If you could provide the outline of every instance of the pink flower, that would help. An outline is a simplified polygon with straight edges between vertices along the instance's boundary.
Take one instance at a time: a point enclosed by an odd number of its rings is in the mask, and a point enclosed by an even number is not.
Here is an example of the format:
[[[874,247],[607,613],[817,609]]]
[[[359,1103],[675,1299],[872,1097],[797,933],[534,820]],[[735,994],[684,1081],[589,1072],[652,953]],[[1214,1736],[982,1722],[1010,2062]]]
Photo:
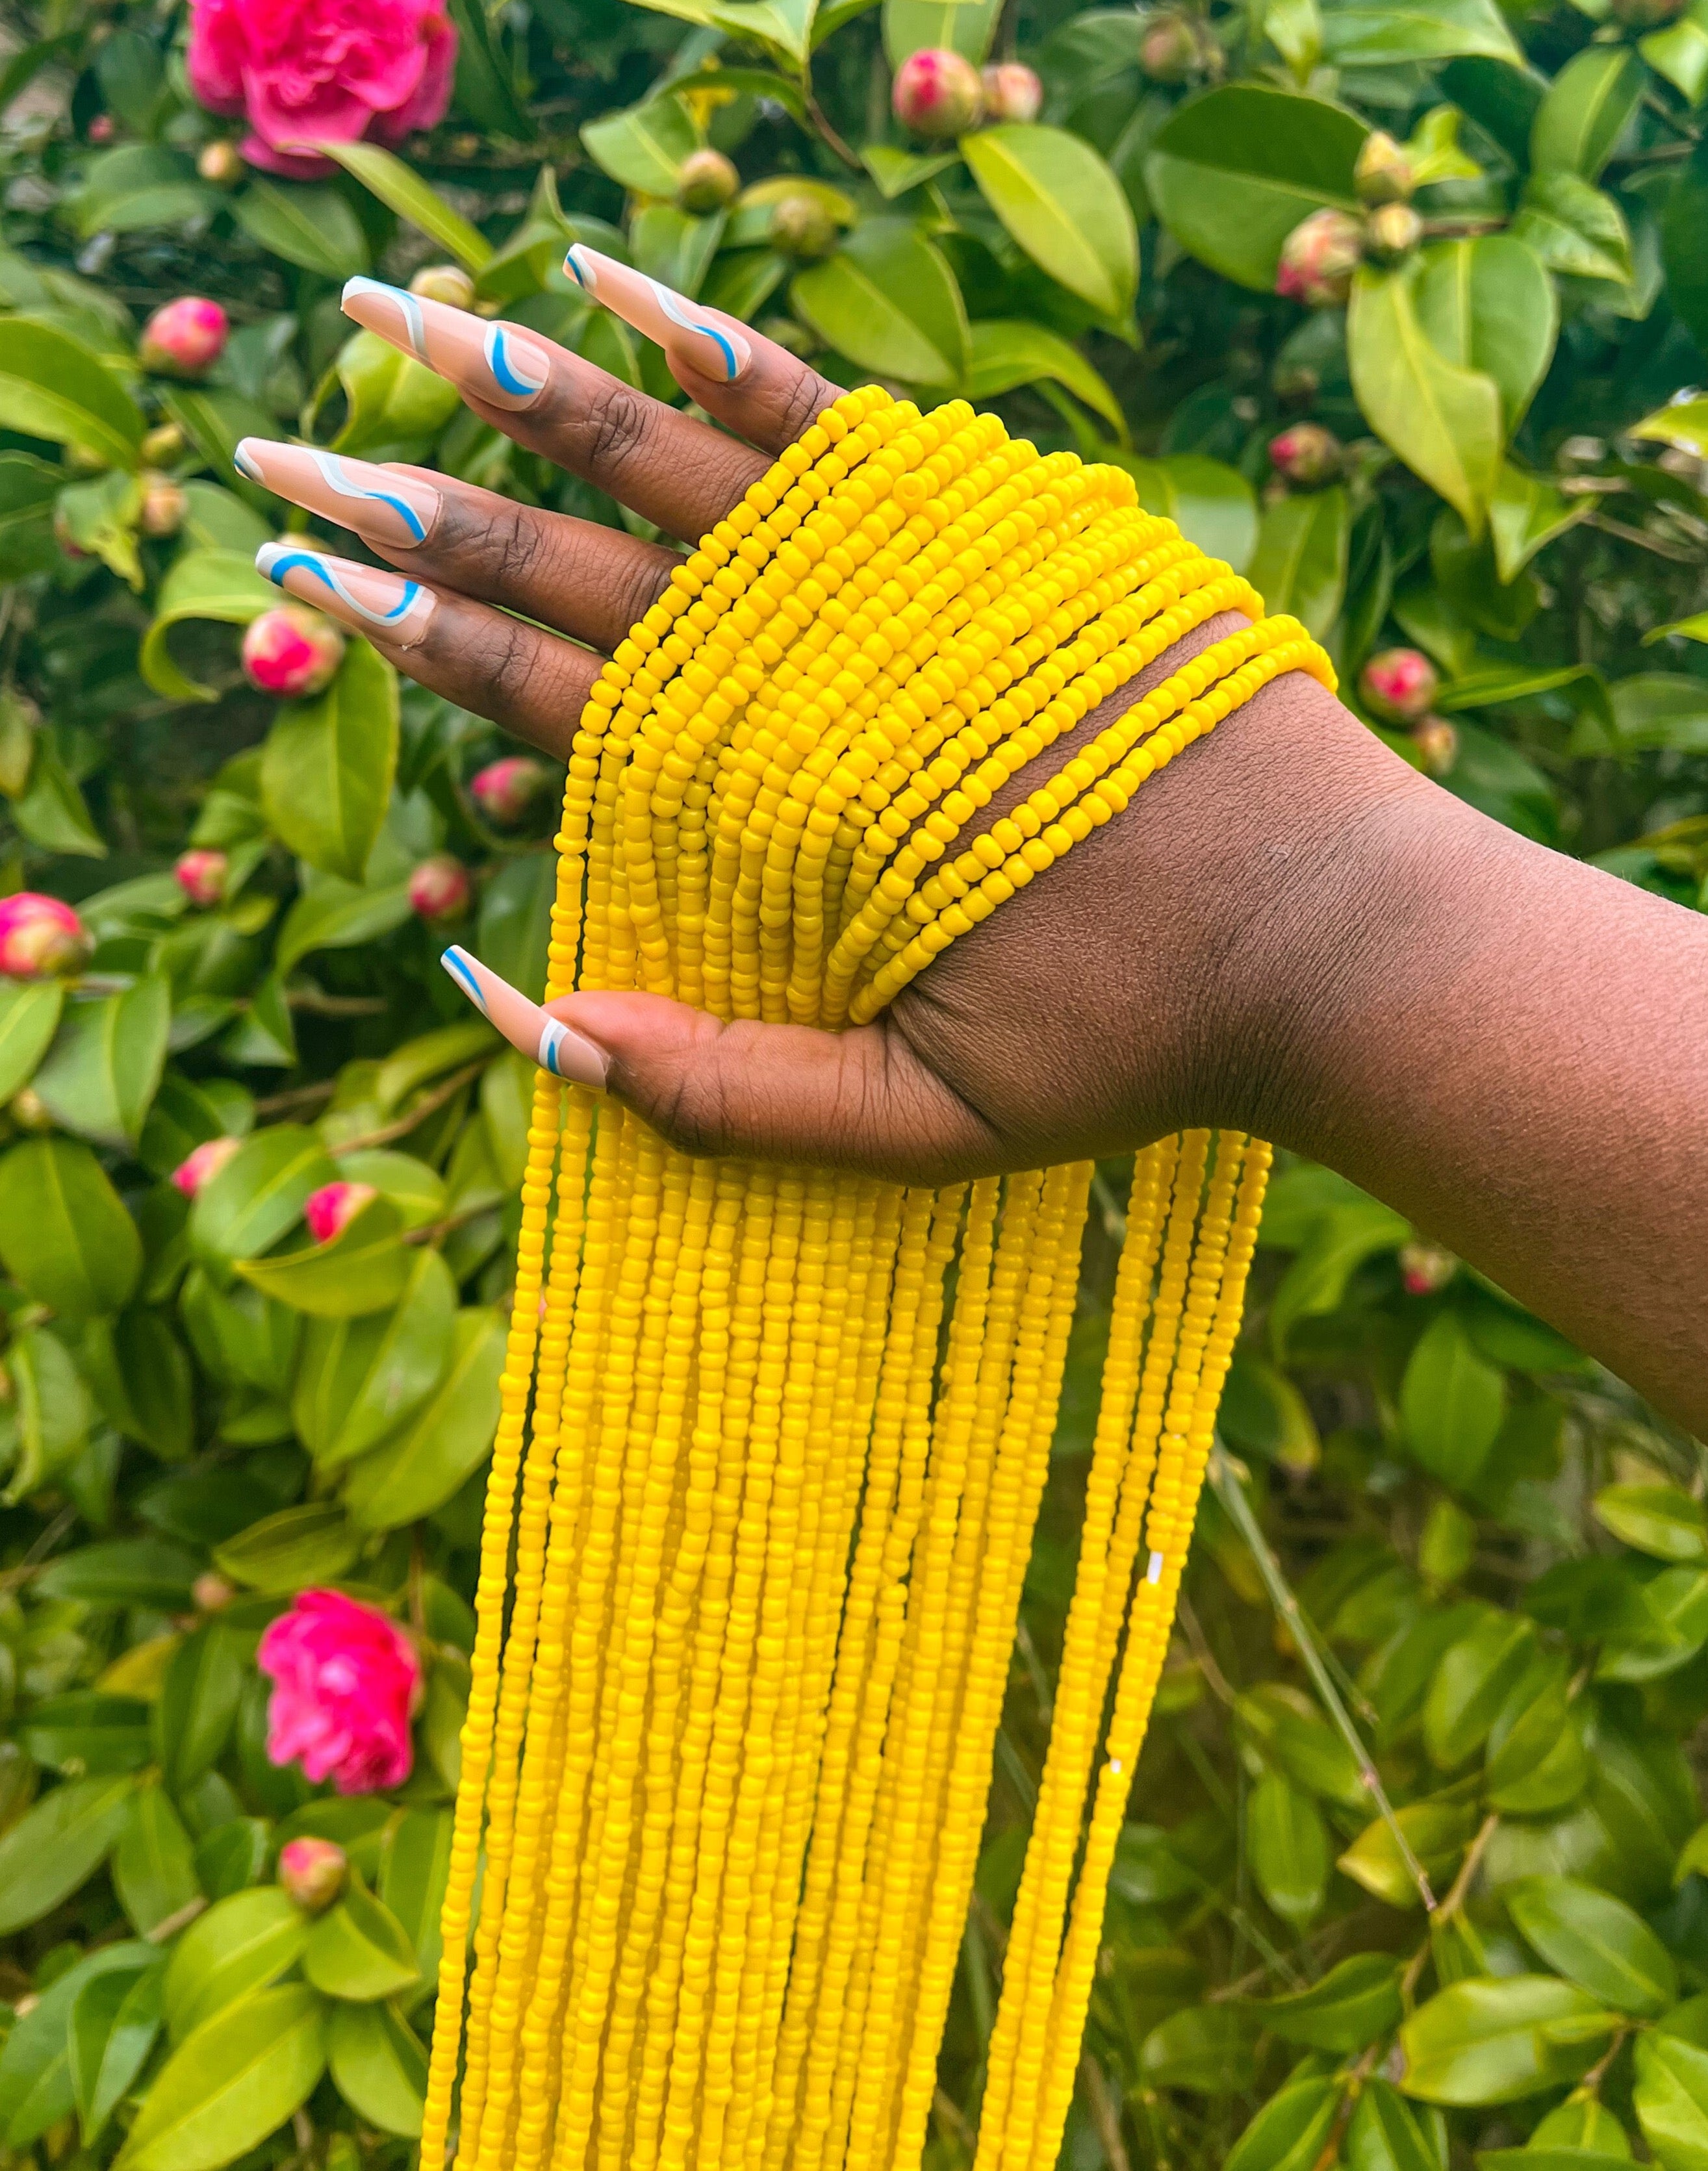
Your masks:
[[[321,614],[301,605],[283,605],[263,612],[246,628],[240,656],[246,675],[259,689],[286,698],[300,698],[322,691],[337,673],[346,646],[341,632]]]
[[[1012,62],[987,65],[982,71],[985,114],[988,121],[1029,123],[1036,120],[1043,102],[1044,87],[1036,72],[1023,64]]]
[[[139,357],[146,369],[191,377],[202,375],[218,359],[225,346],[229,329],[226,313],[218,303],[202,298],[185,295],[156,310],[145,324],[139,344]]]
[[[478,808],[490,821],[506,825],[516,822],[549,783],[549,774],[541,764],[526,757],[511,756],[485,765],[470,781],[469,791]]]
[[[25,891],[0,898],[0,974],[21,978],[51,978],[76,969],[87,957],[90,945],[78,915],[70,906],[48,895]]]
[[[1415,1296],[1431,1295],[1447,1285],[1457,1271],[1458,1261],[1450,1252],[1426,1240],[1412,1240],[1400,1249],[1399,1258],[1403,1285],[1407,1294]]]
[[[1282,245],[1275,283],[1277,294],[1315,307],[1340,305],[1348,298],[1353,274],[1361,259],[1364,236],[1362,222],[1347,212],[1325,207],[1310,214],[1288,233]]]
[[[364,1182],[341,1181],[323,1186],[310,1194],[304,1203],[303,1218],[315,1242],[323,1245],[336,1238],[361,1211],[379,1195],[374,1186]]]
[[[185,1198],[194,1198],[220,1171],[239,1150],[240,1141],[234,1137],[221,1137],[206,1141],[194,1149],[172,1173],[171,1182]]]
[[[277,1766],[299,1761],[309,1781],[318,1783],[330,1777],[341,1794],[398,1787],[410,1774],[414,1759],[410,1723],[421,1690],[421,1663],[411,1639],[381,1612],[332,1590],[310,1589],[299,1593],[291,1610],[271,1623],[260,1639],[256,1663],[275,1684],[268,1705],[267,1756]]]
[[[218,903],[223,896],[228,866],[226,854],[217,850],[198,849],[184,852],[175,863],[174,877],[192,904],[206,908]]]
[[[1414,722],[1428,712],[1439,683],[1437,672],[1426,657],[1415,648],[1395,648],[1379,652],[1367,662],[1360,677],[1360,689],[1367,707],[1378,716],[1389,721]]]
[[[449,100],[458,40],[438,0],[192,0],[187,69],[191,91],[203,105],[218,113],[245,116],[250,131],[240,147],[250,163],[298,179],[333,172],[330,160],[298,147],[315,140],[372,140],[394,147],[412,131],[432,127],[442,118]]]
[[[906,129],[924,137],[937,139],[958,136],[977,122],[983,108],[984,88],[978,70],[953,49],[924,48],[908,55],[896,71],[892,90],[892,107],[895,118]]]
[[[341,1896],[347,1882],[348,1863],[345,1851],[334,1841],[310,1836],[289,1841],[279,1851],[279,1884],[306,1913],[320,1913]]]
[[[1307,421],[1293,425],[1269,441],[1269,454],[1274,470],[1287,482],[1310,489],[1330,480],[1340,472],[1343,449],[1335,436],[1320,425]]]
[[[115,131],[115,125],[112,116],[106,113],[99,113],[92,118],[88,126],[88,139],[92,144],[105,145],[112,140]]]
[[[465,868],[450,855],[439,854],[416,865],[408,880],[408,898],[411,909],[422,919],[432,920],[459,917],[468,909],[472,888]]]

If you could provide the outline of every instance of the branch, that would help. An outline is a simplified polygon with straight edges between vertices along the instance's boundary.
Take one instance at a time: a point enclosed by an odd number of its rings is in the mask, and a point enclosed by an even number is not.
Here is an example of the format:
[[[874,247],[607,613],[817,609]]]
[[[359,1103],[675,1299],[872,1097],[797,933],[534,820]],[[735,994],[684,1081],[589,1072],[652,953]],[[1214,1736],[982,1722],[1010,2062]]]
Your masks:
[[[486,1068],[491,1057],[484,1057],[454,1073],[393,1123],[330,1146],[327,1150],[335,1158],[387,1144],[411,1133],[425,1118],[451,1100]]]

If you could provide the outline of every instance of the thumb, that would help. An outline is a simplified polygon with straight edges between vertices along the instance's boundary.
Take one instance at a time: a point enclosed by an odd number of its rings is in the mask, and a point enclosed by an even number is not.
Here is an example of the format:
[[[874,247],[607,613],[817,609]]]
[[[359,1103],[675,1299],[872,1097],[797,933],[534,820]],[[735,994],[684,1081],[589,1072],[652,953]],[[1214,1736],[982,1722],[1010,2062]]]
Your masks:
[[[666,998],[642,993],[581,992],[546,1004],[547,1011],[595,1043],[610,1061],[605,1087],[674,1146],[696,1155],[728,1155],[846,1168],[901,1182],[942,1182],[1001,1162],[995,1134],[983,1119],[921,1060],[901,1034],[882,1021],[838,1034],[792,1025],[724,1021]]]

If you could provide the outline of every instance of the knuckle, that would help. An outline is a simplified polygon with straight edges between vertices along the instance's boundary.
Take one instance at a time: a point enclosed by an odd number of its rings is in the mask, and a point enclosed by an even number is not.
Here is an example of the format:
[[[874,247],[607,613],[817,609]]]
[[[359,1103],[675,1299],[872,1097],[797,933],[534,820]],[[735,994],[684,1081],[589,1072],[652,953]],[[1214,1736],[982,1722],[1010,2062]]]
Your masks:
[[[504,713],[513,713],[523,705],[531,684],[538,659],[537,641],[529,630],[514,622],[509,622],[495,638],[486,680]]]
[[[610,471],[620,468],[642,449],[652,431],[655,405],[625,384],[613,381],[594,401],[586,420],[586,457],[590,466],[598,470]]]
[[[802,368],[787,384],[779,388],[777,403],[779,437],[789,444],[797,442],[825,405],[835,396],[835,389],[811,369]]]

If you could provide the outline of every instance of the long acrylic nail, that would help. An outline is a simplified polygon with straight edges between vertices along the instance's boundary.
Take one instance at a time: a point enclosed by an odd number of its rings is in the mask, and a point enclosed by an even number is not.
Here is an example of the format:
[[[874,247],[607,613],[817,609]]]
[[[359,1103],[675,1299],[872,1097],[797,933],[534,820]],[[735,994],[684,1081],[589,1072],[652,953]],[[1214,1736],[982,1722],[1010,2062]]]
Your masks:
[[[609,1059],[597,1044],[557,1020],[459,946],[451,946],[442,953],[442,967],[512,1045],[551,1074],[574,1083],[603,1089],[608,1075]]]
[[[256,568],[277,586],[317,607],[362,635],[378,634],[395,646],[408,648],[422,640],[438,598],[425,585],[397,574],[311,550],[285,542],[267,542],[256,552]]]
[[[342,308],[352,319],[435,371],[461,390],[490,405],[516,412],[532,405],[545,390],[551,373],[551,352],[544,342],[515,324],[488,321],[454,308],[360,276],[349,280],[342,292]]]
[[[579,243],[570,246],[564,268],[592,298],[611,308],[620,319],[666,349],[679,355],[699,373],[729,383],[739,378],[749,368],[752,356],[749,343],[728,324],[660,282]]]
[[[369,542],[394,548],[411,548],[425,541],[441,507],[440,492],[418,477],[397,475],[382,466],[341,457],[320,448],[250,437],[239,442],[233,463],[244,476],[296,504],[347,527]]]

